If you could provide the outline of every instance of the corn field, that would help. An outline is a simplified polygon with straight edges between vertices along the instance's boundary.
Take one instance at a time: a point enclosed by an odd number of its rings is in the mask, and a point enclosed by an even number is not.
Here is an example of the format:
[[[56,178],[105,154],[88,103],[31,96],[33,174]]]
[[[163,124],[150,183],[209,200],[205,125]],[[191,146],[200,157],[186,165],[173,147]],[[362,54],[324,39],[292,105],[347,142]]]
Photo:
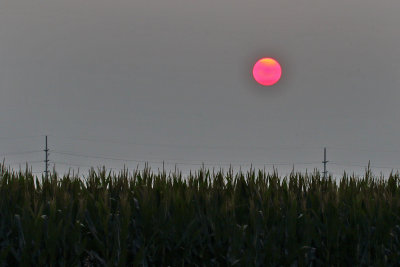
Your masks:
[[[84,179],[69,175],[59,177],[55,172],[47,178],[34,176],[28,170],[15,172],[0,164],[0,266],[236,266],[346,266],[371,265],[400,266],[400,180],[397,172],[384,179],[373,177],[368,168],[363,177],[352,177],[345,174],[337,181],[331,177],[323,179],[318,171],[308,174],[293,173],[286,177],[279,177],[276,172],[269,173],[252,169],[234,174],[232,170],[215,172],[203,168],[185,177],[180,173],[152,172],[148,167],[131,172],[109,173],[105,169],[91,170]]]

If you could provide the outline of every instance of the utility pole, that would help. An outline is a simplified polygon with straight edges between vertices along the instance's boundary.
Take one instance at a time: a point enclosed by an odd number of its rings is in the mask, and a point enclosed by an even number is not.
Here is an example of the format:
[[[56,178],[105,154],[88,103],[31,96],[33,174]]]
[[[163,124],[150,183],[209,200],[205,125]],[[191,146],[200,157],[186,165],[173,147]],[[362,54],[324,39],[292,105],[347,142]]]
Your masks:
[[[324,169],[323,176],[324,174],[324,179],[326,179],[327,174],[326,165],[328,161],[327,162],[326,155],[326,147],[324,147],[324,160],[322,162],[324,165]]]
[[[44,149],[45,153],[45,176],[47,180],[48,177],[48,161],[49,163],[48,157],[48,153],[49,149],[48,149],[47,134],[45,137],[45,151]]]

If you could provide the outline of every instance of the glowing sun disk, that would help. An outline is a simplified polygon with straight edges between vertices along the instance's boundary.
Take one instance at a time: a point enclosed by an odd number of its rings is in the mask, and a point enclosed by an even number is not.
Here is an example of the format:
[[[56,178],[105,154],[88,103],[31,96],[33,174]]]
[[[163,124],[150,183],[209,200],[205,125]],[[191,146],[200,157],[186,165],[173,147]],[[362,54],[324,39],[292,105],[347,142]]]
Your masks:
[[[282,74],[282,70],[280,65],[275,59],[271,58],[263,58],[259,60],[258,60],[254,66],[253,69],[253,76],[256,81],[260,84],[266,86],[270,86],[276,83],[280,80]]]

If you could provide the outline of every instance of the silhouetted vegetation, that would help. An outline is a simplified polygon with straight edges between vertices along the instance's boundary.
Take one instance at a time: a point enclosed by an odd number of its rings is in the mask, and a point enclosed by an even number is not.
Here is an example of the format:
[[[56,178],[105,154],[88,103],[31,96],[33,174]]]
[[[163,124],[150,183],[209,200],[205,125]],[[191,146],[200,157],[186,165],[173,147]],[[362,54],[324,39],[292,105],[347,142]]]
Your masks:
[[[129,174],[126,170],[116,174],[108,173],[103,169],[91,170],[86,178],[82,179],[68,175],[60,177],[53,173],[48,179],[34,177],[30,172],[13,172],[0,165],[0,261],[2,266],[138,266],[234,266],[307,266],[400,265],[400,201],[399,174],[392,174],[386,179],[372,177],[369,169],[362,178],[344,176],[336,182],[332,177],[324,180],[318,172],[307,174],[294,173],[287,177],[280,178],[277,173],[267,174],[262,171],[251,170],[246,173],[217,172],[201,169],[194,174],[184,178],[178,173],[153,173],[149,168]]]

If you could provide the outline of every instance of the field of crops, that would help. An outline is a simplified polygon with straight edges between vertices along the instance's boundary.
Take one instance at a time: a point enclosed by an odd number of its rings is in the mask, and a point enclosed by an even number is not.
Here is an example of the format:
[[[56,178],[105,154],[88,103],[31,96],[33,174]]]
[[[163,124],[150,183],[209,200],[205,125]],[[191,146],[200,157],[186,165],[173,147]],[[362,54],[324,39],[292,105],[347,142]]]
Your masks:
[[[309,174],[293,174],[288,177],[279,177],[277,173],[267,174],[262,171],[249,170],[245,173],[217,172],[201,169],[186,178],[178,174],[154,173],[147,168],[129,173],[123,170],[118,174],[110,174],[103,170],[91,170],[84,180],[70,176],[58,177],[53,173],[49,179],[35,178],[28,172],[12,172],[0,165],[0,266],[28,266],[204,266],[307,266],[400,265],[400,201],[399,174],[394,174],[384,179],[373,178],[368,170],[362,178],[343,176],[342,180],[324,179],[316,172]]]

